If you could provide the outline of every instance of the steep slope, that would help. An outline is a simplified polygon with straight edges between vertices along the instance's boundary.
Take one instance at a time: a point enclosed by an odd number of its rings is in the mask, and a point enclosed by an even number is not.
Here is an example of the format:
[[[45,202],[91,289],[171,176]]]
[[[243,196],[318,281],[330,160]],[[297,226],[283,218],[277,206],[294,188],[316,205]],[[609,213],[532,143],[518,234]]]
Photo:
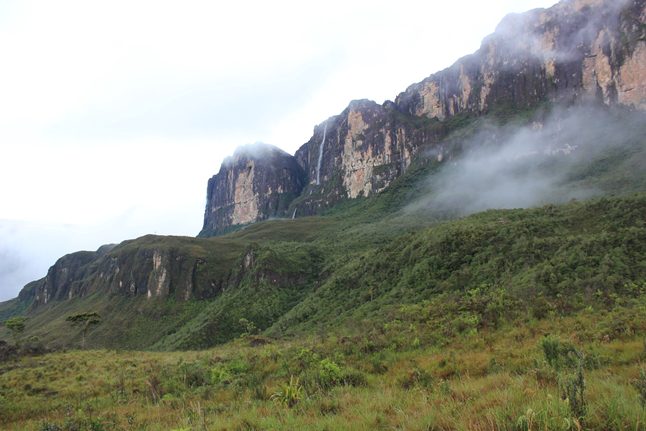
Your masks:
[[[203,237],[244,228],[216,238],[144,237],[123,243],[108,252],[80,252],[60,258],[45,278],[27,285],[18,299],[0,305],[0,316],[30,315],[27,333],[51,342],[72,343],[78,338],[63,320],[69,313],[98,310],[105,319],[88,341],[95,346],[166,349],[202,348],[231,340],[248,329],[238,322],[243,318],[262,331],[276,335],[340,324],[353,319],[375,319],[384,307],[479,289],[503,289],[521,297],[533,298],[539,292],[554,296],[571,284],[573,297],[584,296],[572,309],[584,304],[591,289],[627,296],[620,286],[643,283],[640,214],[646,213],[643,196],[555,207],[564,202],[646,191],[646,120],[642,111],[624,106],[631,91],[642,92],[639,74],[624,67],[632,61],[640,64],[644,1],[638,0],[616,8],[616,3],[565,1],[551,9],[508,18],[478,53],[408,89],[394,102],[353,101],[345,111],[316,127],[313,136],[293,157],[273,147],[259,144],[239,149],[209,182]],[[441,113],[429,109],[430,88],[468,64],[479,65],[472,79],[483,80],[489,63],[494,70],[485,99],[470,103],[477,93],[474,86],[463,104],[442,85]],[[616,79],[593,95],[576,77],[592,71],[564,54],[591,52],[602,33],[609,42],[604,52]],[[547,31],[555,31],[554,77],[544,52],[522,46]],[[529,208],[534,205],[542,208],[534,211],[489,212],[452,222],[459,217],[490,208]],[[610,88],[627,82],[633,75],[635,88],[615,98]],[[567,260],[568,248],[577,252],[576,266],[560,268],[560,260]],[[531,244],[539,253],[520,251],[505,261],[502,257]],[[606,259],[598,253],[607,245],[618,253]],[[512,37],[509,28],[530,32]],[[630,103],[640,108],[639,96]],[[569,67],[581,67],[571,75]]]
[[[292,156],[275,147],[261,143],[239,147],[233,155],[224,160],[219,173],[209,180],[207,191],[207,203],[205,212],[203,229],[198,236],[207,237],[223,234],[235,228],[274,217],[278,214],[282,215],[295,197],[299,195],[304,185],[305,173]]]
[[[458,61],[454,65],[411,86],[397,97],[395,102],[400,110],[418,116],[443,119],[461,112],[483,113],[497,110],[526,109],[547,99],[555,103],[576,104],[593,101],[608,105],[621,104],[644,109],[646,104],[646,2],[642,0],[605,1],[601,0],[565,0],[548,9],[538,9],[521,14],[509,14],[500,24],[494,33],[485,39],[477,52]]]
[[[397,96],[394,103],[389,101],[382,105],[366,100],[354,101],[341,113],[316,126],[312,137],[296,152],[295,157],[305,172],[307,185],[287,209],[281,208],[274,215],[298,217],[322,213],[343,201],[377,194],[406,171],[414,159],[431,151],[443,163],[453,160],[462,150],[461,143],[439,144],[452,130],[478,117],[492,115],[504,121],[514,118],[518,113],[547,106],[579,106],[592,103],[607,106],[622,105],[646,109],[646,0],[618,1],[586,0],[566,0],[552,7],[507,16],[474,54],[460,59],[452,66],[413,85]],[[225,232],[216,229],[202,232],[202,237]],[[233,205],[246,206],[249,198],[245,196]],[[220,222],[229,226],[227,216]],[[221,199],[222,205],[229,204],[229,200]]]

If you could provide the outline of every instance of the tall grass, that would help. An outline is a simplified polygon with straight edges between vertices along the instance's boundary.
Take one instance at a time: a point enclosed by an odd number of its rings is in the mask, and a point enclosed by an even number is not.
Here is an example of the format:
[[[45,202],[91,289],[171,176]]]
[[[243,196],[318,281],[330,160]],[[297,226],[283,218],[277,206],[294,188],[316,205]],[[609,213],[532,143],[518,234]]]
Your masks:
[[[524,327],[507,320],[495,328],[452,334],[437,343],[429,342],[432,328],[419,326],[415,329],[418,342],[399,343],[402,325],[410,328],[406,310],[379,328],[386,347],[373,349],[369,329],[346,333],[311,335],[275,341],[252,335],[213,349],[197,352],[63,351],[19,359],[0,365],[0,430],[269,430],[274,429],[319,430],[431,429],[442,430],[552,430],[573,429],[634,430],[646,429],[646,412],[639,384],[645,384],[646,354],[643,341],[646,333],[640,329],[607,337],[603,328],[625,310],[618,308],[603,316],[586,312],[561,319],[532,320]],[[585,383],[584,408],[575,410],[562,386],[580,367]],[[300,394],[294,403],[273,402],[271,394],[279,393],[289,382],[299,385]],[[545,340],[558,341],[556,353],[546,355]],[[634,314],[634,327],[645,327],[646,315]],[[581,341],[574,328],[594,328]]]

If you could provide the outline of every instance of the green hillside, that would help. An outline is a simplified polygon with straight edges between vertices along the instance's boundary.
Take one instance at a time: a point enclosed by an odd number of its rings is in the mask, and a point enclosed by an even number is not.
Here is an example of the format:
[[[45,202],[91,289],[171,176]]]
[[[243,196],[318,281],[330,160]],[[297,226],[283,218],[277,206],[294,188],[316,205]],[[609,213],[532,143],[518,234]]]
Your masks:
[[[642,263],[643,225],[646,203],[642,194],[646,186],[646,125],[641,114],[621,110],[603,111],[581,109],[559,117],[559,137],[554,136],[554,112],[540,111],[503,120],[495,116],[467,121],[447,136],[443,145],[453,148],[455,163],[440,163],[434,153],[423,151],[406,173],[377,195],[341,203],[322,216],[261,222],[220,238],[199,238],[147,236],[120,244],[108,254],[88,262],[85,254],[76,280],[68,284],[73,296],[27,307],[33,296],[25,294],[26,301],[14,300],[0,305],[3,318],[23,314],[29,317],[25,336],[36,335],[53,346],[76,346],[81,335],[69,329],[66,315],[97,310],[104,320],[87,338],[90,347],[166,350],[208,348],[234,339],[248,329],[238,322],[244,318],[259,331],[272,336],[288,336],[346,325],[353,321],[379,319],[388,307],[438,300],[460,303],[465,296],[474,298],[485,309],[502,294],[516,309],[539,314],[554,310],[567,314],[587,307],[600,297],[634,298],[646,280]],[[134,294],[116,283],[114,266],[139,286],[151,283],[150,255],[163,253],[170,283],[165,298]],[[527,152],[540,146],[574,147],[570,154]],[[465,316],[477,325],[495,324],[496,312],[481,316]],[[526,209],[479,211],[490,199],[493,206],[520,206]],[[543,127],[538,132],[528,126],[541,120]],[[193,286],[187,302],[186,285]]]

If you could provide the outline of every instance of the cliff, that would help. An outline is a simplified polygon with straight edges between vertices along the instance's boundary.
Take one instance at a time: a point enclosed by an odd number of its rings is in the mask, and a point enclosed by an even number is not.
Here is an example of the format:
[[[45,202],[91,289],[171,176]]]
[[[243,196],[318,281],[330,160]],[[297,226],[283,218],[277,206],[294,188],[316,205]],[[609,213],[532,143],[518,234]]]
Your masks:
[[[32,306],[44,305],[53,300],[59,300],[70,299],[76,295],[82,296],[87,293],[87,290],[82,288],[84,279],[93,272],[91,268],[92,264],[103,257],[116,247],[116,244],[108,244],[100,247],[96,252],[88,251],[81,251],[69,254],[62,257],[52,266],[50,267],[46,276],[42,279],[27,285],[19,295],[20,301],[28,301],[33,300]]]
[[[397,109],[417,116],[444,118],[466,111],[480,114],[503,108],[529,108],[545,100],[568,105],[596,101],[607,105],[620,104],[646,109],[646,0],[565,0],[549,9],[538,9],[521,14],[511,14],[504,18],[494,33],[486,38],[476,53],[461,59],[450,67],[429,77],[417,84],[412,85],[396,98]]]
[[[207,237],[226,233],[233,228],[268,219],[284,213],[293,199],[299,195],[304,185],[305,173],[292,156],[277,148],[263,143],[258,143],[238,148],[232,157],[225,159],[221,166],[219,173],[209,180],[207,190],[207,201],[202,231],[198,236]]]
[[[370,196],[381,191],[408,169],[413,161],[442,163],[454,158],[456,149],[438,144],[459,124],[459,119],[489,115],[504,117],[510,113],[529,110],[547,104],[569,107],[596,104],[610,106],[623,105],[646,110],[646,1],[566,0],[548,9],[539,9],[505,17],[494,33],[486,38],[477,52],[461,59],[451,66],[409,87],[394,100],[380,105],[368,100],[353,101],[341,114],[331,117],[315,127],[312,137],[293,156],[304,172],[303,183],[294,168],[273,171],[258,182],[257,162],[236,152],[235,161],[225,162],[220,173],[209,181],[204,227],[200,236],[224,234],[232,228],[275,216],[291,218],[319,214],[344,200]],[[433,158],[420,159],[420,154],[434,154]],[[287,198],[278,199],[280,193],[287,193]],[[284,154],[284,163],[288,164],[288,156]]]
[[[382,190],[389,185],[392,180],[403,174],[410,165],[415,148],[427,140],[425,136],[418,135],[416,128],[404,120],[391,103],[380,105],[368,100],[352,101],[340,115],[332,117],[315,127],[313,137],[294,154],[296,158],[307,174],[308,182],[300,198],[294,202],[290,210],[298,216],[303,216],[316,214],[342,200],[369,196]]]
[[[410,87],[393,101],[380,104],[367,100],[352,101],[344,111],[314,127],[313,136],[292,156],[273,146],[259,143],[242,147],[223,162],[218,174],[209,179],[203,229],[198,238],[146,236],[92,252],[77,252],[59,259],[44,278],[26,285],[17,300],[0,306],[0,318],[26,313],[47,339],[64,339],[69,332],[63,318],[70,312],[96,310],[107,318],[102,327],[103,345],[173,349],[210,346],[239,336],[239,319],[249,319],[259,328],[280,331],[299,325],[319,325],[330,303],[337,300],[349,307],[370,305],[381,279],[364,284],[369,275],[379,273],[382,263],[364,267],[363,261],[375,261],[392,241],[411,242],[399,233],[454,216],[453,212],[426,214],[431,205],[435,211],[442,196],[454,207],[472,198],[474,193],[458,196],[441,172],[452,171],[451,181],[469,176],[488,190],[504,164],[491,164],[485,174],[462,167],[464,149],[482,153],[513,139],[548,145],[545,153],[534,147],[505,155],[507,161],[547,153],[529,182],[537,190],[559,177],[565,185],[561,202],[572,200],[577,190],[592,190],[599,196],[646,191],[645,121],[641,110],[646,109],[646,0],[619,3],[567,0],[549,9],[508,16],[476,53]],[[388,273],[394,298],[405,292],[425,289],[431,284],[414,274],[400,273],[396,265]],[[528,191],[517,182],[526,164],[514,164],[503,179],[502,193],[508,193],[511,182],[520,194]],[[353,198],[359,204],[335,207],[340,217],[312,217]],[[534,213],[538,219],[555,217],[551,203]],[[523,126],[496,127],[516,115],[524,118]],[[447,259],[421,258],[414,252],[407,264],[416,265],[417,258],[439,264]],[[492,223],[500,227],[510,223],[504,211]],[[304,304],[297,304],[318,291],[322,295]],[[487,279],[494,286],[504,268]],[[468,267],[456,285],[470,279]],[[564,105],[548,116],[542,109]],[[432,184],[437,190],[430,192],[418,184]],[[484,239],[470,236],[464,241],[480,243]],[[459,266],[447,267],[445,274],[451,276]],[[554,175],[567,166],[571,175]],[[445,290],[445,284],[437,284],[433,294]],[[472,193],[474,182],[461,184]],[[573,120],[559,116],[563,112],[572,114]],[[364,294],[357,293],[357,285],[366,287]],[[551,153],[569,154],[557,160]],[[247,227],[227,236],[219,236],[242,227]],[[488,200],[484,208],[497,207]],[[285,314],[298,305],[297,313]]]

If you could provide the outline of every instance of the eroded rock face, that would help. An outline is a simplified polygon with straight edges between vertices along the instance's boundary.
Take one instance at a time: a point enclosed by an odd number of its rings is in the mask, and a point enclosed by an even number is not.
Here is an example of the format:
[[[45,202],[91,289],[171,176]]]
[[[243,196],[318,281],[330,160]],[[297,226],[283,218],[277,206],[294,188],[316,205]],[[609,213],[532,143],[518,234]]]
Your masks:
[[[225,233],[236,227],[268,219],[284,213],[293,199],[299,195],[305,183],[305,173],[294,157],[275,147],[261,143],[239,147],[232,157],[225,159],[218,174],[211,178],[208,183],[206,208],[203,228],[199,236],[207,237]]]
[[[415,128],[401,119],[392,102],[380,105],[368,100],[353,101],[340,115],[330,118],[315,128],[312,138],[297,151],[295,156],[299,163],[307,173],[308,185],[303,191],[302,198],[293,206],[298,216],[315,214],[341,200],[363,196],[369,196],[382,190],[389,185],[392,180],[403,174],[410,165],[414,151],[415,144],[423,142],[425,138],[417,133]]]
[[[268,175],[267,168],[258,166],[260,160],[238,151],[209,183],[208,200],[202,237],[226,233],[231,227],[255,222],[272,216],[295,217],[318,214],[342,201],[378,193],[406,171],[421,154],[436,154],[433,162],[444,163],[454,155],[437,144],[451,129],[442,125],[446,119],[458,115],[477,117],[486,113],[529,110],[547,102],[566,106],[591,104],[629,105],[646,110],[646,0],[565,0],[548,9],[538,9],[521,14],[511,14],[504,18],[494,33],[486,38],[477,52],[459,60],[452,66],[412,85],[391,102],[380,105],[368,100],[353,101],[341,114],[331,117],[314,128],[313,136],[296,152],[295,157],[305,173],[305,187],[301,190],[290,169]],[[284,193],[289,188],[291,194],[280,202],[293,202],[286,211],[284,205],[271,200],[271,196]]]
[[[33,287],[25,293],[25,299],[33,298],[33,305],[46,304],[53,300],[61,300],[70,299],[74,296],[82,293],[80,286],[83,279],[87,273],[86,267],[99,258],[97,252],[85,251],[81,251],[63,256],[49,269],[46,277],[36,282],[33,286],[27,285]]]
[[[94,290],[100,289],[106,291],[118,292],[123,295],[132,296],[144,296],[149,300],[157,298],[165,299],[171,297],[179,300],[186,301],[193,297],[200,299],[208,298],[223,290],[227,280],[202,280],[198,275],[201,266],[207,263],[204,259],[184,252],[176,248],[163,246],[158,248],[143,247],[135,249],[115,252],[100,261],[97,268],[87,282],[87,289]]]
[[[25,286],[19,296],[20,301],[29,302],[31,309],[53,302],[59,302],[86,296],[99,291],[133,297],[142,297],[148,300],[173,298],[179,301],[187,301],[192,298],[200,300],[214,297],[239,282],[231,270],[215,271],[210,272],[206,269],[222,265],[221,260],[209,261],[202,256],[208,253],[190,238],[176,237],[168,244],[153,245],[157,242],[157,236],[149,235],[136,240],[124,241],[121,247],[111,252],[115,245],[103,246],[96,252],[79,252],[67,255],[58,260],[49,270],[47,276]]]
[[[509,14],[497,28],[495,33],[486,38],[477,52],[458,61],[454,65],[411,86],[397,97],[396,104],[400,110],[418,116],[443,119],[461,112],[468,111],[480,114],[502,106],[528,109],[545,100],[569,104],[596,101],[609,105],[617,103],[634,106],[641,109],[646,109],[646,26],[646,0],[565,0],[549,9],[538,9],[521,14]]]
[[[333,206],[339,201],[377,193],[406,171],[413,159],[422,154],[437,153],[436,162],[445,162],[453,156],[434,144],[445,136],[447,130],[428,123],[420,123],[422,119],[434,119],[438,122],[459,114],[478,116],[499,109],[530,109],[548,101],[565,105],[594,103],[631,105],[646,110],[646,0],[566,0],[549,9],[537,9],[526,13],[509,15],[498,26],[495,33],[486,38],[476,53],[461,59],[451,66],[410,87],[393,101],[380,106],[368,100],[353,101],[344,112],[316,126],[312,138],[298,150],[295,156],[308,175],[308,185],[291,207],[299,215],[311,215]]]

